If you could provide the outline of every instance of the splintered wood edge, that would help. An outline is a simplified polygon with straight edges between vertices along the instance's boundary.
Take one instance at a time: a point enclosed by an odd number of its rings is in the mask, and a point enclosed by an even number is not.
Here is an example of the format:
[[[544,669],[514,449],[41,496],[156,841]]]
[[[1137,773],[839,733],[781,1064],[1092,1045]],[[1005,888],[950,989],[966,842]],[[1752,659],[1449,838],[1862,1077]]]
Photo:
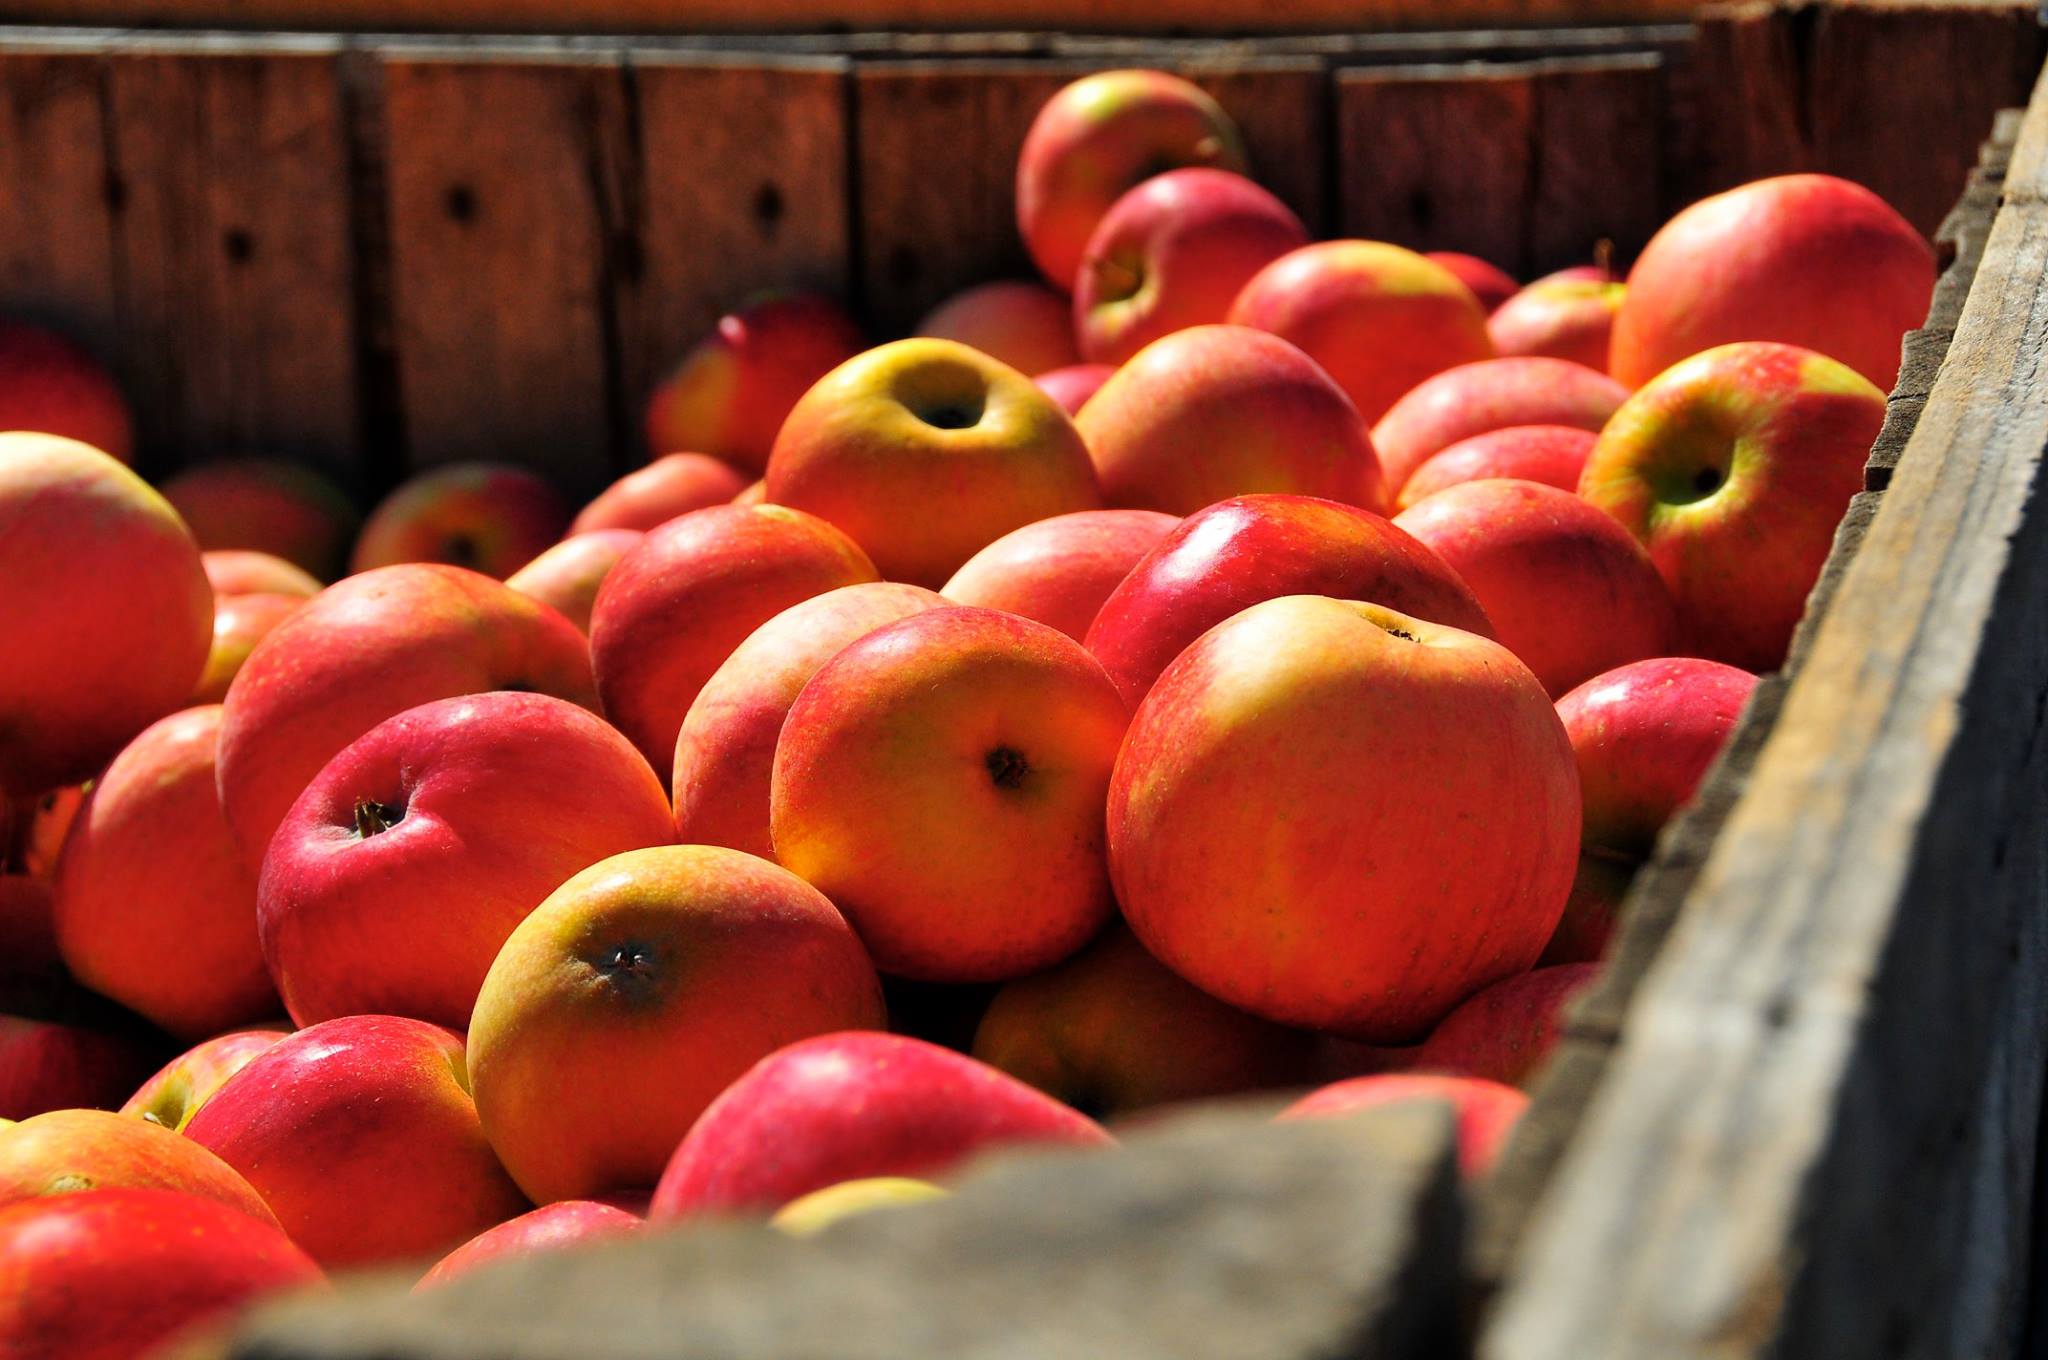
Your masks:
[[[2041,78],[2022,126],[2002,204],[1948,356],[1877,514],[1785,695],[1784,708],[1664,947],[1640,984],[1609,1067],[1524,1234],[1478,1351],[1485,1360],[1586,1360],[1654,1355],[1670,1360],[1755,1354],[1771,1343],[1800,1265],[1803,1190],[1842,1129],[1842,1098],[1886,945],[1899,919],[1941,769],[1962,725],[1964,696],[1990,648],[1995,600],[2019,535],[2045,532],[2030,504],[2048,438],[2048,311],[2040,303],[2048,256],[2048,73]],[[2001,955],[2006,940],[1958,944]]]

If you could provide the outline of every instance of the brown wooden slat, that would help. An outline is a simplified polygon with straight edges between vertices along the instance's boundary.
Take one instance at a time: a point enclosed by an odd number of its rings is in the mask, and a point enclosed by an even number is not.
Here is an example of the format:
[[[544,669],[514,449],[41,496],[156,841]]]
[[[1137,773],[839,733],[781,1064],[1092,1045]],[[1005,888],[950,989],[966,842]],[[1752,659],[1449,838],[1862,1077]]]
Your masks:
[[[1592,260],[1599,241],[1611,241],[1619,260],[1631,260],[1661,223],[1660,151],[1664,110],[1660,61],[1654,55],[1548,62],[1535,72],[1534,152],[1526,254],[1534,273]]]
[[[1761,0],[1709,6],[1699,18],[1697,43],[1686,67],[1679,107],[1690,135],[1683,160],[1667,165],[1670,213],[1699,198],[1753,179],[1813,168],[1805,126],[1803,65],[1790,12]]]
[[[1332,217],[1328,171],[1328,77],[1322,62],[1307,58],[1224,61],[1209,59],[1174,64],[1173,68],[1199,85],[1223,105],[1244,134],[1253,177],[1294,209],[1314,235],[1326,234]]]

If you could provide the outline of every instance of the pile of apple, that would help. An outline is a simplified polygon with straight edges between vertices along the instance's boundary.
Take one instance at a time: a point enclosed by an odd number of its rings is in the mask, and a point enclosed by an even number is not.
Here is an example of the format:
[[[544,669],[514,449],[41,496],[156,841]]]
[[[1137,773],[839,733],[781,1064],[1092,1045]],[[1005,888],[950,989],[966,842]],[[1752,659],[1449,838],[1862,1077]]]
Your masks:
[[[46,331],[0,329],[0,429],[0,491],[0,938],[10,990],[46,1018],[1,1019],[0,1196],[0,1354],[124,1357],[256,1293],[354,1265],[442,1260],[427,1285],[499,1255],[713,1215],[775,1214],[794,1231],[923,1194],[978,1149],[1017,1142],[1111,1143],[1098,1120],[1238,1091],[1317,1087],[1287,1118],[1434,1093],[1458,1107],[1466,1168],[1483,1174],[1523,1104],[1564,1002],[1597,968],[1630,876],[1719,750],[1760,671],[1779,665],[1882,419],[1903,333],[1926,313],[1935,266],[1928,244],[1867,190],[1814,174],[1755,182],[1683,211],[1619,281],[1590,266],[1519,288],[1484,262],[1362,241],[1321,242],[1253,180],[1226,112],[1179,78],[1124,70],[1074,82],[1040,112],[1017,169],[1018,225],[1046,280],[979,287],[937,309],[913,338],[872,347],[832,303],[782,295],[727,316],[650,401],[652,461],[575,514],[533,474],[482,464],[433,469],[391,494],[361,526],[317,473],[276,463],[213,463],[153,490],[128,469],[128,416],[105,373]]]

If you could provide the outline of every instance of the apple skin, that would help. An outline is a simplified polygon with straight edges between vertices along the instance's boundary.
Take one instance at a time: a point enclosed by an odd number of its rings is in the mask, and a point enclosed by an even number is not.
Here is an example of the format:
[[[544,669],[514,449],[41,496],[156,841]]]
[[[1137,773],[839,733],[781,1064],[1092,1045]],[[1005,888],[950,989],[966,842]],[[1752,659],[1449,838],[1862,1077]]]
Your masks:
[[[56,1109],[114,1107],[150,1072],[159,1058],[149,1043],[128,1032],[118,1033],[82,1026],[0,1014],[0,1119],[23,1120]]]
[[[1459,574],[1494,623],[1496,639],[1529,666],[1554,699],[1586,679],[1620,665],[1668,653],[1676,639],[1676,613],[1670,595],[1646,551],[1615,520],[1568,491],[1528,481],[1490,479],[1454,485],[1416,503],[1393,520]]]
[[[1080,954],[1046,972],[1008,983],[998,992],[975,1034],[971,1055],[1096,1118],[1113,1118],[1174,1102],[1301,1085],[1313,1075],[1316,1057],[1313,1036],[1263,1021],[1217,1001],[1166,969],[1124,928],[1114,927]]]
[[[1494,357],[1486,314],[1473,294],[1450,270],[1415,252],[1383,242],[1344,240],[1306,245],[1272,262],[1246,283],[1229,311],[1229,321],[1269,331],[1294,343],[1322,366],[1348,395],[1367,424],[1379,419],[1404,393],[1439,371]]]
[[[749,487],[749,474],[729,463],[705,454],[673,451],[620,478],[588,503],[576,516],[567,532],[572,536],[608,529],[630,529],[644,532],[690,511],[730,502]]]
[[[1447,269],[1470,289],[1484,311],[1489,314],[1520,289],[1521,285],[1508,273],[1484,259],[1466,253],[1447,251],[1425,252],[1427,258]]]
[[[68,1109],[48,1112],[16,1123],[0,1136],[0,1209],[30,1198],[122,1188],[178,1191],[222,1204],[277,1229],[277,1220],[247,1180],[209,1151],[163,1127],[141,1119],[99,1110]]]
[[[293,563],[322,581],[332,580],[344,570],[360,517],[349,496],[318,472],[304,465],[257,459],[213,462],[180,472],[163,483],[162,493],[186,522],[199,545],[207,551],[241,549],[263,551]]]
[[[1526,425],[1490,431],[1457,442],[1428,458],[1407,480],[1398,497],[1398,507],[1404,510],[1426,497],[1453,485],[1491,478],[1514,478],[1575,492],[1588,454],[1597,440],[1597,433],[1570,426]]]
[[[1600,967],[1592,962],[1540,968],[1501,980],[1474,993],[1441,1020],[1414,1057],[1418,1068],[1482,1078],[1523,1088],[1556,1046],[1566,1004],[1595,980]]]
[[[202,552],[202,567],[217,601],[228,596],[252,594],[276,594],[308,598],[320,593],[322,583],[297,565],[272,554],[250,550],[213,550]]]
[[[223,702],[233,680],[261,640],[308,601],[305,597],[282,594],[242,594],[222,597],[216,600],[212,643],[207,660],[188,702],[193,705],[216,705]]]
[[[1258,493],[1316,495],[1375,510],[1386,504],[1388,487],[1364,423],[1350,399],[1310,357],[1282,338],[1244,326],[1208,325],[1177,332],[1152,343],[1122,366],[1085,405],[1075,422],[1095,462],[1105,502],[1113,508],[1142,508],[1186,516],[1227,497]]]
[[[1080,360],[1073,327],[1073,312],[1065,296],[1036,281],[1004,280],[971,287],[937,306],[913,327],[913,336],[952,340],[975,349],[1028,376],[1076,365]]]
[[[1682,634],[1694,654],[1756,672],[1781,665],[1809,594],[1832,548],[1837,524],[1863,482],[1863,467],[1885,417],[1886,396],[1853,370],[1813,351],[1767,342],[1746,342],[1713,348],[1679,363],[1646,385],[1609,421],[1583,469],[1578,495],[1612,516],[1645,545],[1677,604]]]
[[[432,1289],[481,1267],[498,1261],[558,1250],[589,1241],[601,1240],[640,1230],[645,1224],[641,1218],[609,1204],[586,1200],[563,1200],[541,1206],[487,1230],[442,1258],[414,1285],[414,1293]]]
[[[281,1027],[275,1029],[259,1028],[234,1031],[205,1040],[170,1061],[147,1081],[119,1108],[122,1115],[134,1116],[179,1133],[216,1089],[258,1055],[282,1040],[289,1031]]]
[[[1640,864],[1635,861],[1616,859],[1589,848],[1582,852],[1572,890],[1560,921],[1537,964],[1538,970],[1554,965],[1600,962],[1605,956],[1620,922],[1625,900]]]
[[[503,580],[559,538],[571,517],[570,507],[545,479],[521,467],[469,461],[434,468],[415,475],[389,494],[366,519],[351,555],[351,570],[358,573],[384,566],[413,562],[434,562],[465,567]]]
[[[1060,89],[1038,112],[1024,140],[1016,167],[1015,200],[1019,233],[1046,280],[1062,292],[1073,293],[1088,241],[1101,219],[1127,190],[1163,171],[1186,167],[1204,167],[1245,173],[1247,161],[1240,132],[1223,108],[1191,82],[1158,70],[1115,70],[1087,75]]]
[[[650,1221],[660,1223],[708,1215],[767,1214],[811,1192],[851,1180],[885,1176],[929,1178],[954,1168],[975,1153],[999,1146],[1037,1143],[1106,1148],[1115,1142],[1096,1122],[978,1061],[914,1038],[870,1032],[830,1034],[793,1044],[761,1059],[717,1098],[674,1151],[650,1204]]]
[[[0,1353],[12,1360],[127,1360],[163,1353],[159,1348],[266,1293],[324,1280],[313,1260],[276,1228],[206,1199],[161,1189],[112,1189],[97,1193],[37,1199],[0,1210]]]
[[[90,776],[141,729],[179,706],[199,679],[211,641],[213,602],[196,542],[168,502],[124,465],[84,444],[49,434],[0,433],[0,579],[20,586],[0,593],[0,636],[6,639],[6,664],[0,667],[0,797],[23,798]]]
[[[794,1041],[847,1028],[876,1028],[885,1021],[879,981],[847,919],[817,891],[783,868],[735,850],[674,845],[617,856],[570,878],[515,930],[492,967],[478,1002],[470,1036],[475,1091],[485,1127],[518,1183],[539,1203],[641,1189],[655,1182],[678,1143],[710,1103],[755,1061]]]
[[[797,1238],[813,1237],[836,1223],[874,1211],[907,1206],[949,1196],[951,1192],[927,1181],[907,1177],[879,1176],[841,1182],[810,1193],[786,1204],[771,1217],[769,1226]]]
[[[271,630],[235,677],[224,702],[217,776],[222,802],[245,862],[258,871],[272,834],[298,796],[333,756],[387,717],[436,699],[508,688],[550,694],[597,711],[598,700],[584,636],[553,610],[478,573],[444,565],[412,564],[379,569],[337,583]]]
[[[837,304],[818,296],[798,293],[766,295],[719,319],[712,333],[687,352],[674,372],[650,395],[645,419],[649,452],[697,451],[723,460],[749,474],[763,473],[778,431],[791,408],[821,377],[866,347],[858,328]]]
[[[18,807],[21,824],[15,832],[14,861],[19,871],[30,876],[47,879],[53,878],[64,842],[83,802],[86,790],[80,783],[46,790],[9,807]]]
[[[1372,436],[1389,486],[1398,492],[1421,465],[1438,452],[1475,435],[1516,425],[1566,425],[1598,433],[1630,394],[1626,388],[1604,374],[1568,361],[1541,357],[1513,357],[1463,365],[1432,376],[1405,394],[1373,427]]]
[[[1454,1112],[1460,1172],[1468,1183],[1483,1179],[1498,1161],[1499,1155],[1527,1107],[1529,1097],[1513,1087],[1479,1078],[1421,1073],[1389,1073],[1357,1077],[1334,1083],[1304,1097],[1275,1116],[1280,1120],[1338,1117],[1399,1102],[1428,1099],[1447,1102]]]
[[[1627,285],[1618,282],[1549,279],[1533,282],[1495,310],[1486,323],[1495,352],[1503,356],[1546,356],[1573,361],[1602,372],[1609,370],[1611,332],[1627,292]]]
[[[730,503],[734,505],[760,505],[768,503],[767,498],[766,482],[765,477],[753,482],[732,498]]]
[[[1057,516],[1017,529],[988,545],[961,567],[940,593],[957,604],[1004,610],[1052,627],[1079,641],[1083,640],[1105,601],[1132,569],[1181,522],[1177,517],[1147,510],[1094,510]]]
[[[1240,174],[1214,169],[1182,169],[1153,176],[1119,197],[1090,236],[1074,286],[1071,324],[1083,357],[1093,363],[1119,365],[1157,338],[1191,326],[1226,321],[1240,289],[1271,262],[1309,243],[1309,235],[1297,216],[1276,197]]]
[[[1797,174],[1759,180],[1697,202],[1667,222],[1651,240],[1630,272],[1628,298],[1614,324],[1612,372],[1625,384],[1639,387],[1687,357],[1733,341],[1776,341],[1825,353],[1887,391],[1897,382],[1902,334],[1924,323],[1936,278],[1936,258],[1927,241],[1883,200],[1859,184],[1820,174]]]
[[[278,1013],[278,1000],[257,941],[256,880],[239,853],[221,806],[215,778],[223,708],[210,704],[171,715],[150,727],[116,757],[88,794],[65,842],[56,880],[55,928],[66,965],[79,980],[189,1041]]]
[[[574,533],[540,554],[505,581],[510,588],[550,606],[587,634],[596,596],[614,566],[645,537],[640,530],[617,528]]]
[[[1081,408],[1116,370],[1111,365],[1082,363],[1039,373],[1033,378],[1040,388],[1055,400],[1070,417],[1076,416]]]
[[[59,436],[90,445],[125,465],[134,463],[133,423],[128,406],[112,374],[87,350],[57,332],[14,318],[0,318],[0,431],[30,431]]]
[[[1531,967],[1555,928],[1570,890],[1581,830],[1577,775],[1563,727],[1536,677],[1498,643],[1367,603],[1294,595],[1255,605],[1207,632],[1168,666],[1138,709],[1119,757],[1108,805],[1111,862],[1126,921],[1159,961],[1217,998],[1267,1019],[1384,1045],[1416,1041],[1472,990]],[[1284,819],[1246,818],[1247,803],[1288,810]]]
[[[301,1026],[353,1014],[405,1015],[464,1030],[487,972],[511,931],[561,883],[586,867],[627,851],[672,843],[673,827],[663,786],[628,742],[600,719],[569,702],[538,694],[488,693],[431,702],[388,719],[336,755],[301,795],[271,841],[258,887],[256,920],[266,961],[290,1016]]]
[[[718,506],[689,513],[653,529],[614,568],[601,587],[590,620],[590,652],[607,716],[639,749],[654,770],[671,768],[681,723],[700,690],[732,652],[756,628],[789,606],[838,587],[879,579],[873,562],[851,538],[820,518],[779,505]]]
[[[795,405],[777,438],[766,476],[769,501],[820,516],[860,543],[885,578],[937,588],[980,548],[1013,529],[1057,514],[1099,507],[1101,500],[1089,454],[1072,422],[1052,399],[1018,371],[955,341],[913,338],[877,347],[832,370]]]
[[[1130,705],[1136,706],[1169,663],[1210,628],[1262,600],[1300,594],[1366,600],[1485,637],[1493,634],[1487,615],[1464,582],[1441,559],[1388,520],[1356,507],[1310,497],[1261,495],[1227,499],[1187,518],[1132,569],[1100,609],[1085,641]]]
[[[1102,802],[1129,711],[1098,663],[1075,641],[1051,628],[995,610],[957,607],[924,611],[876,630],[842,650],[813,676],[791,707],[775,753],[771,789],[771,830],[778,861],[822,891],[848,915],[881,971],[932,982],[1000,981],[1047,967],[1079,950],[1115,913],[1103,847]]]
[[[188,1123],[184,1135],[212,1151],[250,1181],[294,1241],[327,1269],[439,1254],[529,1207],[486,1140],[471,1098],[460,1037],[437,1026],[400,1016],[355,1015],[303,1028],[257,1056],[215,1091]]]
[[[845,647],[878,628],[925,610],[947,606],[948,600],[921,587],[891,582],[871,582],[841,587],[792,606],[765,622],[737,647],[704,686],[686,714],[676,743],[672,782],[676,839],[679,843],[724,846],[772,860],[774,856],[770,827],[770,786],[775,751],[790,708],[813,675]]]

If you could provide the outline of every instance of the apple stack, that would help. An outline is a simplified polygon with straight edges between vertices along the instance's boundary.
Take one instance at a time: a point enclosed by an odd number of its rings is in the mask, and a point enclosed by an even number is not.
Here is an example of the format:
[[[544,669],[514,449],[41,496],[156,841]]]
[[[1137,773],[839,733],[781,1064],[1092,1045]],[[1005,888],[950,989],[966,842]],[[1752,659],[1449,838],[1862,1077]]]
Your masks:
[[[0,934],[12,993],[100,998],[126,1025],[0,1018],[0,1191],[0,1350],[11,1356],[127,1356],[258,1293],[345,1267],[443,1257],[425,1287],[499,1256],[714,1215],[774,1215],[793,1232],[922,1195],[977,1150],[1017,1141],[1109,1145],[1108,1120],[1203,1096],[1312,1087],[1283,1117],[1323,1117],[1419,1095],[1453,1102],[1471,1175],[1491,1164],[1571,995],[1592,980],[1629,879],[1721,748],[1760,671],[1779,665],[1882,417],[1902,333],[1925,313],[1934,255],[1894,212],[1858,186],[1812,174],[1751,183],[1680,213],[1621,280],[1594,266],[1517,287],[1486,262],[1367,241],[1320,241],[1254,180],[1228,114],[1188,82],[1131,70],[1076,81],[1040,112],[1017,166],[1017,222],[1045,281],[989,283],[941,305],[911,338],[871,347],[832,303],[799,294],[763,298],[721,321],[649,403],[651,461],[574,514],[550,485],[513,467],[448,465],[401,486],[361,524],[319,475],[271,462],[211,464],[154,490],[127,468],[129,415],[104,371],[45,331],[0,327],[0,461]]]

